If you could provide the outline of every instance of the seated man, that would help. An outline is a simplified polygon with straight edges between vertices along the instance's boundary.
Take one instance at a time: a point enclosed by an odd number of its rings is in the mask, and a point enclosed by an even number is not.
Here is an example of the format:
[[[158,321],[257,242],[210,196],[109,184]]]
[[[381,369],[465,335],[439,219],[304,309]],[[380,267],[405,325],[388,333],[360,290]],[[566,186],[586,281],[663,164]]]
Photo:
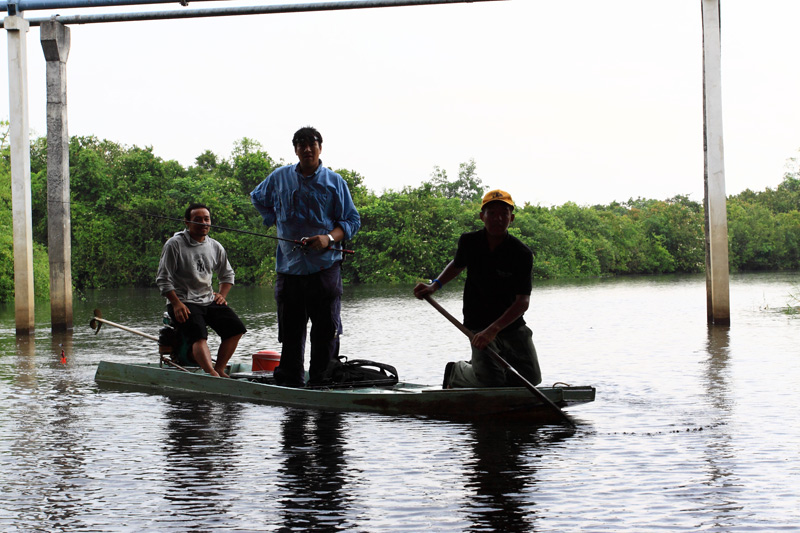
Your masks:
[[[164,245],[158,269],[156,281],[161,292],[167,299],[169,316],[177,323],[178,332],[186,338],[190,346],[191,357],[206,372],[212,376],[228,377],[225,368],[246,329],[237,315],[227,304],[226,297],[234,283],[234,272],[227,258],[226,251],[218,241],[208,237],[211,221],[209,208],[203,204],[191,203],[184,214],[185,230],[176,233]],[[212,363],[207,341],[208,325],[222,338],[217,355],[216,364]],[[217,274],[219,281],[219,292],[213,292],[212,283],[213,272]]]
[[[471,360],[446,364],[443,388],[521,386],[519,378],[500,364],[487,352],[487,348],[493,349],[526,379],[535,385],[541,382],[541,375],[531,330],[525,325],[523,315],[528,308],[532,286],[531,278],[533,259],[531,250],[518,239],[508,233],[508,227],[514,219],[514,202],[506,191],[496,190],[486,193],[482,202],[480,217],[484,224],[484,229],[461,235],[455,257],[434,280],[427,284],[419,283],[414,288],[414,295],[421,299],[432,294],[467,269],[463,300],[464,326],[473,332]]]

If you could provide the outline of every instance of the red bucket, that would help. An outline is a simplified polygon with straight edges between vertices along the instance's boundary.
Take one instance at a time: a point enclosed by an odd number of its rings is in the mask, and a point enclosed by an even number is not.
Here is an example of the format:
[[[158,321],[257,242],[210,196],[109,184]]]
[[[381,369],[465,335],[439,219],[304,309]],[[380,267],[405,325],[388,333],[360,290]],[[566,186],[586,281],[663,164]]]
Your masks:
[[[266,371],[273,372],[280,362],[280,353],[275,351],[267,350],[262,350],[252,355],[252,371]]]

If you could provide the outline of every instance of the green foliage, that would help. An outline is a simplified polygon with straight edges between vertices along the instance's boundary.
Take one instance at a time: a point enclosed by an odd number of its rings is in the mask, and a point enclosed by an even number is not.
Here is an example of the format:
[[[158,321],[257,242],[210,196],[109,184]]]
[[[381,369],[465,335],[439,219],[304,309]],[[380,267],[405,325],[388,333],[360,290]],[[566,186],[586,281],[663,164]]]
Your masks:
[[[732,270],[792,270],[800,268],[800,173],[796,172],[786,174],[782,183],[774,190],[768,188],[760,194],[747,190],[735,196],[730,197],[728,203],[728,229],[730,249],[729,260]]]
[[[70,172],[73,280],[77,289],[130,286],[152,286],[164,241],[184,227],[179,220],[189,202],[200,201],[209,205],[215,226],[211,235],[226,247],[239,284],[273,284],[276,241],[257,234],[274,234],[275,229],[265,229],[249,198],[249,192],[282,162],[275,162],[256,140],[241,138],[227,160],[206,149],[189,168],[157,157],[151,147],[128,147],[91,136],[70,139]],[[510,231],[534,250],[534,277],[539,279],[651,273],[702,272],[705,263],[703,206],[683,195],[666,200],[638,199],[588,207],[570,203],[550,208],[533,205],[518,206]],[[457,180],[450,182],[445,171],[436,166],[427,183],[376,194],[366,188],[364,177],[355,170],[337,169],[347,183],[362,219],[361,231],[345,245],[358,253],[346,256],[342,276],[350,283],[408,283],[437,276],[453,256],[460,234],[483,227],[478,215],[485,188],[477,174],[474,160],[461,164]],[[800,174],[795,170],[787,173],[779,187],[761,192],[745,191],[727,200],[731,270],[800,269]],[[47,297],[49,279],[46,253],[47,227],[46,138],[37,138],[31,143],[31,176],[35,287],[38,295]],[[10,178],[6,123],[0,124],[0,302],[13,300],[13,256]],[[222,227],[251,232],[257,235],[226,230]]]
[[[434,278],[447,262],[442,260],[452,256],[458,237],[465,227],[465,213],[459,200],[432,195],[429,186],[418,189],[406,188],[400,192],[388,191],[368,204],[359,206],[362,228],[353,240],[353,246],[360,252],[344,265],[350,281],[366,283],[387,282],[411,282],[423,278]]]
[[[14,267],[13,232],[11,178],[8,141],[8,121],[0,121],[0,303],[13,301],[15,292]],[[38,299],[49,299],[49,263],[45,246],[39,242],[33,242],[34,297]]]
[[[234,179],[240,183],[242,194],[249,194],[267,176],[279,166],[283,164],[282,162],[276,163],[262,148],[261,144],[251,139],[245,137],[236,143],[232,155],[232,161],[233,175]]]
[[[462,204],[467,204],[481,200],[485,190],[481,180],[477,174],[475,160],[470,160],[469,162],[460,164],[459,171],[459,176],[456,181],[450,182],[447,177],[446,171],[437,166],[435,166],[429,183],[432,191],[436,194],[449,199],[459,199]]]
[[[582,237],[575,234],[567,225],[564,220],[554,215],[554,211],[538,206],[526,206],[522,209],[517,209],[511,231],[534,251],[533,278],[544,279],[562,277],[577,277],[581,275],[582,269],[590,269],[589,275],[599,274],[598,269],[593,269],[591,265],[582,265],[582,260],[577,249]]]
[[[2,151],[0,155],[0,302],[6,302],[13,301],[14,294],[13,234],[11,180],[9,164],[8,148],[6,144],[6,134],[2,139]],[[7,132],[8,122],[3,120],[2,126],[4,126],[2,131]]]

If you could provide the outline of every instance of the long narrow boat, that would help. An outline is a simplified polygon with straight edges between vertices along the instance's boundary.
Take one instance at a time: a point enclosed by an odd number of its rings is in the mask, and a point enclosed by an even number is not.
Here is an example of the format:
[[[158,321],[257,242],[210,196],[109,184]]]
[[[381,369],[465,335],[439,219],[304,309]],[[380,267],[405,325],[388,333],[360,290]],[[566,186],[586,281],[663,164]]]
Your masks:
[[[311,389],[293,388],[242,379],[229,379],[212,377],[197,369],[180,369],[156,363],[142,364],[129,364],[100,361],[94,380],[102,384],[118,384],[161,390],[188,391],[243,400],[286,406],[327,410],[372,412],[393,415],[412,415],[451,420],[508,419],[544,424],[562,422],[553,410],[524,387],[445,389],[441,387],[400,382],[393,385]],[[595,401],[595,388],[590,386],[554,386],[538,388],[544,395],[561,409]],[[251,372],[251,364],[237,363],[230,367],[230,375],[245,375]]]
[[[254,363],[263,359],[271,360],[270,368],[243,363],[234,363],[226,370],[234,379],[213,377],[196,367],[181,366],[173,360],[173,349],[160,338],[104,319],[97,308],[89,326],[98,333],[102,325],[106,324],[159,342],[160,363],[131,364],[100,361],[94,379],[99,383],[150,389],[192,392],[284,406],[326,410],[371,412],[392,415],[410,415],[453,420],[517,420],[543,424],[571,422],[560,409],[595,401],[595,388],[590,386],[566,386],[538,387],[535,395],[526,387],[443,389],[437,386],[400,382],[394,367],[365,360],[355,360],[345,364],[350,373],[344,372],[339,375],[341,379],[316,388],[293,388],[276,385],[271,378],[277,352],[261,351],[253,356]]]

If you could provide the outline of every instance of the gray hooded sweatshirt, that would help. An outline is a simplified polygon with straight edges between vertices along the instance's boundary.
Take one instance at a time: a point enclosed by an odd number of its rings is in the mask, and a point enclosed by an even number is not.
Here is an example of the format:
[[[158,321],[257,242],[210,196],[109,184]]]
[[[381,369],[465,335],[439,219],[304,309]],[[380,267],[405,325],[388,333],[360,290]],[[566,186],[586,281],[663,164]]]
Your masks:
[[[203,242],[193,241],[187,229],[174,234],[164,245],[157,273],[156,281],[162,296],[173,290],[183,303],[191,303],[201,305],[208,305],[213,302],[212,275],[216,272],[220,283],[234,283],[234,272],[227,258],[226,251],[219,242],[207,236]]]

